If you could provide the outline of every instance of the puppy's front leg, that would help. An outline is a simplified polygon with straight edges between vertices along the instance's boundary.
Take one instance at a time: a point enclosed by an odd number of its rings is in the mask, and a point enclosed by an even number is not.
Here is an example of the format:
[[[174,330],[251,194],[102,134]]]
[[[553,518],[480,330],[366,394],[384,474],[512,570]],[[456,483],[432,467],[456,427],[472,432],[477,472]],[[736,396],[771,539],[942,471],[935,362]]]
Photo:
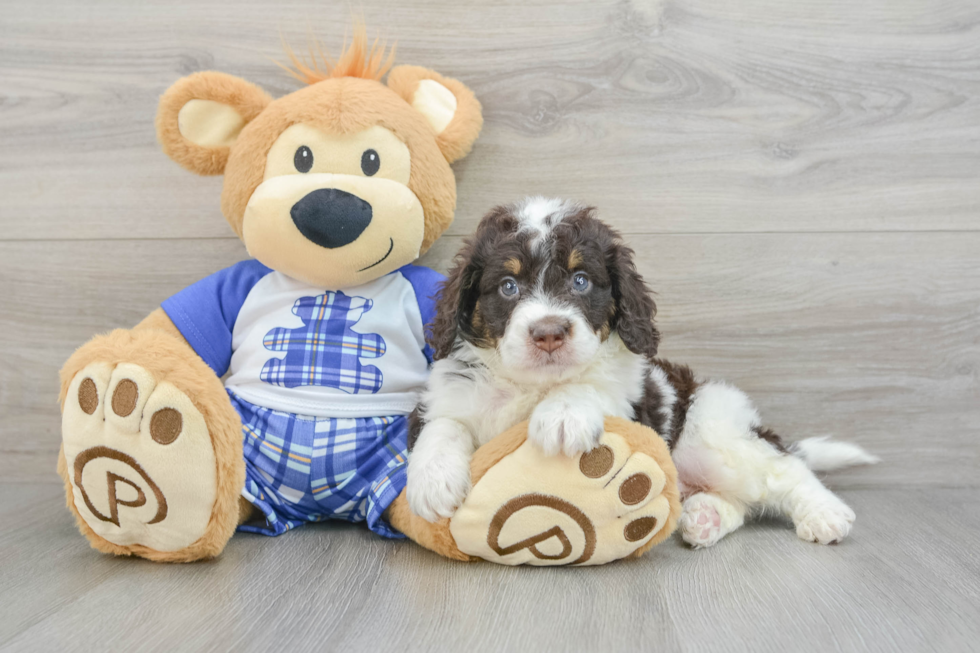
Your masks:
[[[542,448],[546,455],[556,455],[560,453],[571,456],[592,450],[596,445],[603,431],[604,419],[603,403],[599,394],[593,386],[573,384],[557,388],[547,395],[532,412],[529,424],[528,437]]]
[[[468,494],[471,486],[470,463],[474,448],[472,435],[466,427],[458,421],[447,418],[439,418],[425,424],[409,457],[407,473],[407,498],[411,511],[430,522],[435,522],[442,518],[450,518]]]

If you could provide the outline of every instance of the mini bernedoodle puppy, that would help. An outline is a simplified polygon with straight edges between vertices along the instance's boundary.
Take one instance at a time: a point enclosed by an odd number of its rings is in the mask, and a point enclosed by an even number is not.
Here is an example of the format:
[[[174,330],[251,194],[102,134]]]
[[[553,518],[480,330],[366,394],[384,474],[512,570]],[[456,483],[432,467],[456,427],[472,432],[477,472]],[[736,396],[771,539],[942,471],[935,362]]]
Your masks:
[[[725,382],[699,380],[688,367],[656,358],[659,334],[654,325],[655,305],[633,262],[633,253],[616,232],[598,219],[593,208],[562,200],[531,198],[515,205],[494,208],[481,222],[475,236],[458,255],[442,291],[430,336],[435,355],[430,381],[413,419],[414,446],[409,457],[407,492],[411,510],[429,521],[451,516],[470,490],[470,459],[475,449],[515,424],[529,419],[529,437],[548,454],[576,455],[595,447],[606,415],[634,419],[656,430],[669,444],[678,471],[683,507],[680,529],[684,540],[696,547],[708,547],[742,525],[746,516],[769,510],[792,518],[799,538],[824,544],[836,543],[848,535],[856,514],[812,473],[877,461],[856,445],[811,438],[786,446],[762,421],[746,394]]]

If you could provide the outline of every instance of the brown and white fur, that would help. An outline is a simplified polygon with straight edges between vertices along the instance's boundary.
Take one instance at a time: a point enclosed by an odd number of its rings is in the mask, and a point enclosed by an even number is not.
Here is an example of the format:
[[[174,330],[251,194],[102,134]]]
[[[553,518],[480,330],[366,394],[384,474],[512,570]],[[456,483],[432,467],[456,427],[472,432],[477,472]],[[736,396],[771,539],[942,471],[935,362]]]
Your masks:
[[[481,222],[475,236],[458,255],[441,294],[430,338],[436,361],[412,425],[413,446],[408,466],[408,502],[415,513],[431,521],[451,516],[470,490],[469,461],[474,450],[516,423],[529,419],[529,438],[550,454],[574,455],[594,448],[606,415],[635,419],[657,431],[670,444],[685,505],[679,528],[685,541],[696,547],[708,547],[743,524],[747,514],[774,511],[792,518],[801,539],[827,544],[842,541],[855,521],[854,512],[812,473],[877,461],[857,446],[812,437],[785,447],[778,436],[761,425],[760,416],[744,392],[723,382],[698,380],[689,368],[656,358],[659,334],[654,325],[655,305],[633,262],[633,254],[616,232],[596,218],[592,208],[561,200],[531,198],[515,205],[494,208]]]

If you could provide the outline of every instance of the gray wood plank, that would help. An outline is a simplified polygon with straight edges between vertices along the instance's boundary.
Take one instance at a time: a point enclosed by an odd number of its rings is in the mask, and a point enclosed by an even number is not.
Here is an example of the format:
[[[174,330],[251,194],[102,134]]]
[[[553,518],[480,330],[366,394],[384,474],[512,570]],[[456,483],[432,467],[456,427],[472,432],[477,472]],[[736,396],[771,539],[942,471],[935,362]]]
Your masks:
[[[624,3],[612,0],[488,6],[474,1],[449,4],[412,0],[393,7],[374,2],[363,10],[369,24],[397,42],[401,62],[430,66],[470,83],[485,105],[486,129],[472,156],[457,165],[460,202],[453,234],[468,234],[487,207],[532,193],[572,196],[603,206],[629,232],[976,230],[980,199],[980,39],[975,38],[980,12],[973,1],[847,3],[742,1],[735,12],[708,1]],[[278,95],[296,88],[270,60],[282,57],[279,32],[302,48],[310,24],[328,46],[338,47],[350,10],[345,2],[300,2],[279,13],[260,1],[235,3],[233,12],[214,0],[173,9],[170,3],[44,1],[6,4],[0,18],[0,118],[0,239],[218,237],[229,233],[218,211],[219,179],[196,179],[165,159],[155,143],[152,123],[158,96],[181,75],[210,67],[247,77]]]
[[[42,0],[3,3],[0,20],[0,480],[0,650],[387,650],[974,651],[980,638],[980,558],[977,554],[980,378],[980,7],[971,0],[774,1],[652,0],[361,3],[369,27],[398,42],[399,62],[428,66],[469,83],[484,104],[487,125],[471,156],[455,166],[459,184],[457,221],[424,262],[441,270],[487,208],[535,192],[594,202],[638,249],[640,269],[657,292],[665,355],[749,390],[771,426],[788,437],[832,433],[861,443],[885,459],[879,466],[836,474],[827,479],[859,513],[853,536],[838,547],[808,546],[779,521],[750,525],[709,551],[692,552],[671,540],[640,561],[584,571],[517,569],[447,562],[409,543],[384,541],[355,525],[321,524],[275,539],[240,534],[218,561],[174,567],[107,557],[90,550],[71,522],[53,466],[59,439],[56,372],[65,357],[95,332],[132,325],[174,291],[245,256],[217,209],[221,179],[192,177],[164,158],[155,142],[152,123],[159,94],[181,75],[209,68],[242,75],[279,96],[296,88],[270,60],[282,58],[279,33],[301,48],[310,27],[330,49],[340,44],[351,10],[345,2],[304,0],[280,7],[261,0],[173,2]]]
[[[639,268],[658,295],[664,356],[688,363],[705,376],[728,379],[753,395],[770,425],[790,439],[828,433],[863,444],[885,459],[883,464],[834,476],[841,487],[920,484],[977,487],[980,433],[976,418],[980,397],[980,300],[980,234],[812,234],[654,235],[629,237],[640,255]],[[56,371],[67,356],[96,332],[133,325],[171,293],[244,256],[243,247],[234,239],[0,243],[0,277],[10,281],[0,289],[0,362],[0,414],[0,477],[28,481],[55,481],[52,471],[59,441]],[[448,236],[422,262],[444,271],[461,240]]]
[[[473,650],[553,651],[574,650],[781,651],[972,651],[980,634],[980,560],[975,547],[963,546],[980,529],[980,515],[971,508],[980,497],[975,489],[855,490],[843,494],[860,515],[852,537],[834,548],[800,542],[787,524],[773,521],[750,525],[709,550],[691,551],[673,538],[640,560],[583,570],[515,568],[448,562],[407,542],[384,541],[358,526],[337,523],[309,526],[276,539],[238,534],[216,562],[172,566],[104,556],[87,548],[54,489],[1,485],[3,518],[16,527],[0,532],[0,609],[0,650],[308,650]]]

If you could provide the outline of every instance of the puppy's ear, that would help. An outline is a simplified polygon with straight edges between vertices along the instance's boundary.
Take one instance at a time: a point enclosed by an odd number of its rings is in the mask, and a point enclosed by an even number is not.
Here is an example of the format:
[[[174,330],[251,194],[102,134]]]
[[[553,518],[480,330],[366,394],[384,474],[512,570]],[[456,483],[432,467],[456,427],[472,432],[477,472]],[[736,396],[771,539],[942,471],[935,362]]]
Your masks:
[[[635,267],[632,250],[616,240],[607,251],[607,264],[612,282],[613,295],[615,302],[615,312],[612,325],[626,346],[631,352],[652,358],[656,355],[659,345],[660,335],[654,325],[656,307],[649,290]]]
[[[439,360],[450,355],[458,336],[474,341],[479,339],[474,330],[474,315],[480,295],[480,286],[486,261],[493,256],[502,237],[516,229],[517,223],[508,206],[497,206],[482,218],[472,239],[468,240],[457,255],[440,292],[436,308],[436,315],[428,336],[429,343],[434,351],[434,360]]]
[[[471,323],[473,314],[479,295],[480,268],[474,259],[476,243],[470,240],[456,256],[454,264],[441,288],[436,307],[436,316],[432,323],[428,341],[434,352],[434,361],[446,358],[452,351],[460,330],[466,331]]]

